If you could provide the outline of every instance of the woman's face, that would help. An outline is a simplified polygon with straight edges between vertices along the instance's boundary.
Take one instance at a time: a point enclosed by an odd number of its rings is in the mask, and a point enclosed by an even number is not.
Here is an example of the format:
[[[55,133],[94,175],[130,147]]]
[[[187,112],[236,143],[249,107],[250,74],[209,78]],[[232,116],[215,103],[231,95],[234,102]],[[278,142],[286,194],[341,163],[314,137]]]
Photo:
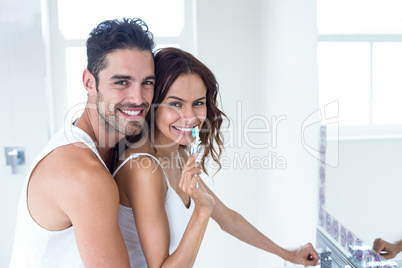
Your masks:
[[[206,104],[206,96],[207,90],[202,80],[198,74],[181,74],[174,82],[169,89],[165,98],[155,113],[156,138],[159,143],[167,144],[171,145],[175,144],[186,145],[191,143],[195,138],[192,137],[192,129],[198,126],[200,130],[206,118],[207,111]]]

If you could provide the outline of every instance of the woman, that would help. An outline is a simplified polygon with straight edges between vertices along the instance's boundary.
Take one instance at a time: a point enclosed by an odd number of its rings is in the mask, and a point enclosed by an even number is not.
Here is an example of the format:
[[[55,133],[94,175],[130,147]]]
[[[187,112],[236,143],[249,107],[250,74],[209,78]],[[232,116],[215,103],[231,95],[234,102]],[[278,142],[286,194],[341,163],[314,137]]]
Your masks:
[[[217,108],[218,86],[214,76],[208,68],[190,54],[175,48],[167,48],[159,51],[155,57],[155,68],[156,80],[153,107],[149,113],[150,130],[147,141],[139,148],[129,147],[123,157],[124,159],[114,174],[120,190],[122,208],[119,212],[119,223],[131,258],[141,258],[134,253],[143,254],[149,267],[166,267],[170,264],[174,267],[188,267],[193,265],[210,215],[226,232],[245,242],[262,249],[273,253],[291,262],[307,265],[317,265],[318,255],[310,244],[292,251],[285,250],[275,244],[256,229],[240,215],[223,204],[198,176],[201,168],[206,172],[205,166],[207,158],[212,158],[220,167],[219,159],[221,155],[222,140],[220,130],[224,113]],[[200,137],[203,153],[200,163],[195,162],[197,155],[189,157],[189,144],[193,142],[192,131],[197,125],[200,130]],[[182,216],[187,212],[187,217]]]

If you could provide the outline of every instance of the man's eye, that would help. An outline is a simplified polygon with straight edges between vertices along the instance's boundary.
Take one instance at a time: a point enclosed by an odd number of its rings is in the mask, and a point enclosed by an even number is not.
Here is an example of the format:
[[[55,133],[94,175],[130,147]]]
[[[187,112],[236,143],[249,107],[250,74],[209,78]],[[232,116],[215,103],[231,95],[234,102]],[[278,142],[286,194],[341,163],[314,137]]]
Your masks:
[[[154,85],[154,81],[146,81],[145,80],[144,85]]]
[[[119,81],[115,83],[118,85],[127,85],[127,82],[125,81]]]

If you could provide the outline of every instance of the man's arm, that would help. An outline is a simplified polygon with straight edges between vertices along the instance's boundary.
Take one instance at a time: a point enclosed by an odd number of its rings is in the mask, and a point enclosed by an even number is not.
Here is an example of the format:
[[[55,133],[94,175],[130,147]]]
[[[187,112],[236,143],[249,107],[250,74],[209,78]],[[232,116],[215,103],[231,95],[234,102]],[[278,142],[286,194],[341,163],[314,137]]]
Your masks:
[[[66,164],[66,168],[70,172],[62,172],[71,175],[61,181],[61,187],[63,194],[59,199],[59,203],[60,207],[69,218],[73,226],[79,252],[85,267],[129,267],[129,260],[126,248],[117,222],[117,218],[119,202],[119,195],[117,186],[113,178],[104,166],[94,155],[89,159],[82,156],[76,155],[75,159]]]

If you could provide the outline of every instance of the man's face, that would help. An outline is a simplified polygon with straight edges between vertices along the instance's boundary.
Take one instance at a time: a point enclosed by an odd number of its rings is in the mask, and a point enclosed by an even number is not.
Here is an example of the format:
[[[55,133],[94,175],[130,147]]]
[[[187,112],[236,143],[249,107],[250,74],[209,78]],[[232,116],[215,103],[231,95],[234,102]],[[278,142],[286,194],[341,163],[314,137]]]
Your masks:
[[[134,49],[120,49],[107,55],[107,67],[99,72],[98,78],[99,82],[97,90],[96,102],[100,124],[108,131],[117,131],[126,136],[132,136],[140,133],[144,122],[145,116],[150,106],[153,97],[155,80],[153,58],[150,51],[141,51]]]

